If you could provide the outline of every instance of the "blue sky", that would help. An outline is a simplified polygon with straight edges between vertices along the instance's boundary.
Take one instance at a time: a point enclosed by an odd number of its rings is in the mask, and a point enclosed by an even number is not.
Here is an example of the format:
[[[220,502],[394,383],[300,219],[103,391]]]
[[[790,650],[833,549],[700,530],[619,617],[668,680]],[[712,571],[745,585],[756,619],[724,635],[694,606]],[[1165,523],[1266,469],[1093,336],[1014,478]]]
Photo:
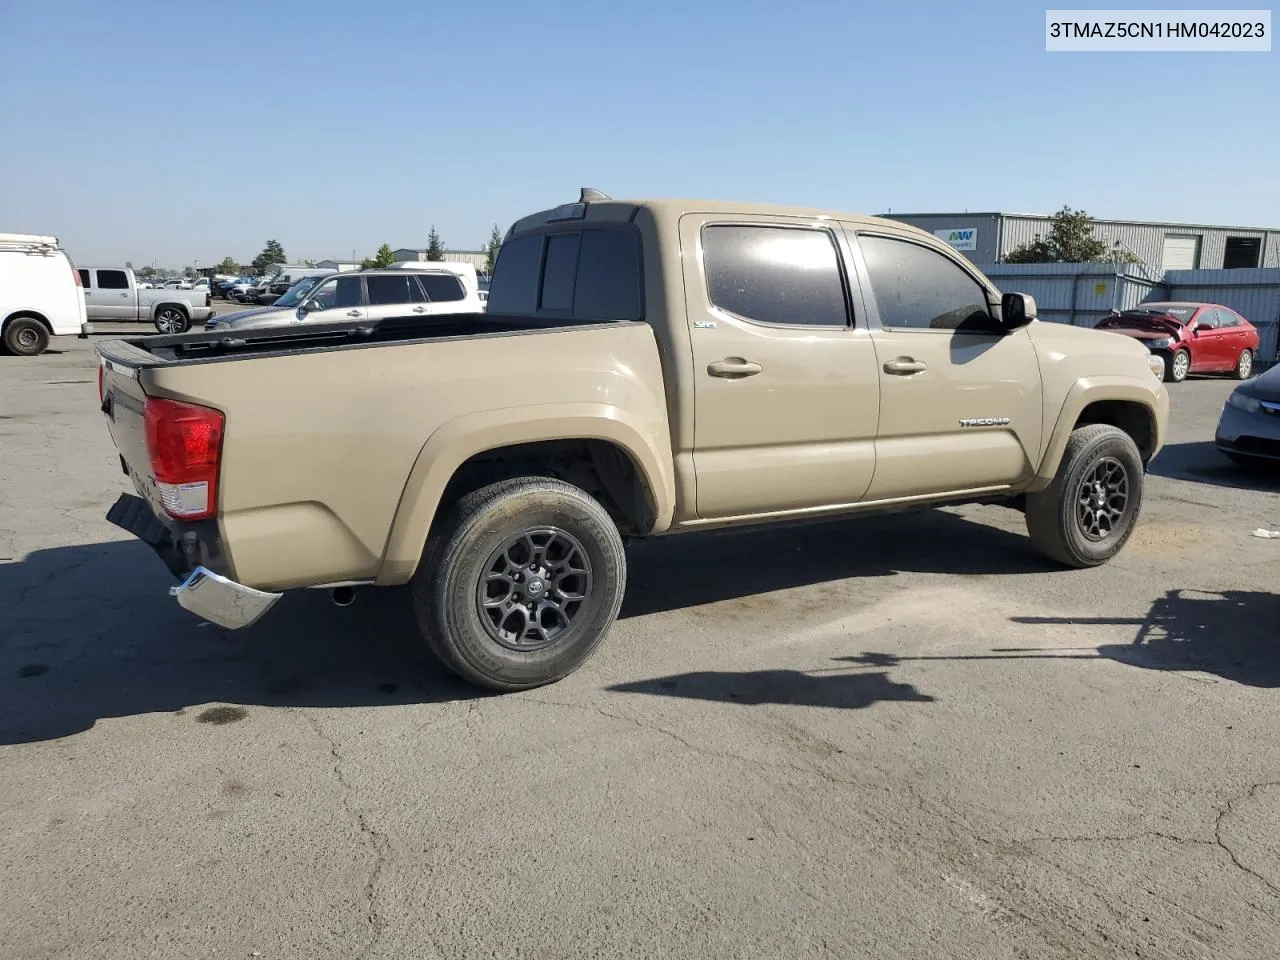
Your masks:
[[[432,222],[451,248],[479,247],[493,225],[571,199],[584,183],[616,196],[696,196],[803,204],[857,212],[988,210],[1049,212],[1067,203],[1101,217],[1280,226],[1280,54],[1049,54],[1044,51],[1044,7],[1025,3],[689,2],[614,0],[608,2],[411,0],[407,3],[297,2],[194,4],[0,0],[0,230],[57,234],[80,262],[188,263],[251,258],[274,236],[294,259],[370,255],[379,243],[423,247]]]

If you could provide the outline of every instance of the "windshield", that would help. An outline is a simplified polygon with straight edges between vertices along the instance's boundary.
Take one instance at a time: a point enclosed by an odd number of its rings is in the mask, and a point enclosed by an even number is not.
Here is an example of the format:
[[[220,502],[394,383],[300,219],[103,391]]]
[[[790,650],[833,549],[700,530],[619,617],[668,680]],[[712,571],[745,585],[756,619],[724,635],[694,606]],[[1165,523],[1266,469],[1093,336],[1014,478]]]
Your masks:
[[[308,277],[300,280],[286,291],[275,303],[275,307],[288,307],[297,305],[301,300],[317,283],[322,278],[314,277]]]

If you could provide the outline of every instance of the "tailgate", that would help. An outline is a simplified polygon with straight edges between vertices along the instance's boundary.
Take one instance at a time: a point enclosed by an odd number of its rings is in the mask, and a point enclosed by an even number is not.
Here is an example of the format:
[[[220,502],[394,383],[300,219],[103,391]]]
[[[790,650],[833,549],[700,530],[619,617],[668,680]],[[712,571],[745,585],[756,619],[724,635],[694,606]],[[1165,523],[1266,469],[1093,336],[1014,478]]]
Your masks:
[[[166,516],[152,474],[147,446],[144,414],[145,394],[139,378],[139,367],[131,364],[126,351],[112,348],[128,346],[117,341],[101,345],[104,349],[100,349],[103,390],[102,411],[105,415],[111,437],[121,457],[122,468],[130,477],[139,494],[146,500],[158,517]]]

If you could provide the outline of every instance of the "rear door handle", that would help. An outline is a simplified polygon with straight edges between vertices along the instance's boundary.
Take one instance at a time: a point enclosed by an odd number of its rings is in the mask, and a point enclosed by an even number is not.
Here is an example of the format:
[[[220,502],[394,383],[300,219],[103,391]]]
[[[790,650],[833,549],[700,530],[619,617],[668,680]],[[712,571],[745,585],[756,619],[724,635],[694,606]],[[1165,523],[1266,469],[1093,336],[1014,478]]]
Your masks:
[[[706,370],[711,376],[734,379],[760,374],[764,368],[759,364],[736,357],[732,357],[709,363]]]
[[[413,308],[412,312],[419,313],[426,313],[426,308],[422,306],[417,306]]]
[[[927,369],[927,363],[904,357],[885,362],[883,369],[886,373],[897,375],[909,375],[921,372]]]
[[[355,318],[359,318],[361,316],[361,312],[358,310],[351,310],[347,312],[347,316]]]

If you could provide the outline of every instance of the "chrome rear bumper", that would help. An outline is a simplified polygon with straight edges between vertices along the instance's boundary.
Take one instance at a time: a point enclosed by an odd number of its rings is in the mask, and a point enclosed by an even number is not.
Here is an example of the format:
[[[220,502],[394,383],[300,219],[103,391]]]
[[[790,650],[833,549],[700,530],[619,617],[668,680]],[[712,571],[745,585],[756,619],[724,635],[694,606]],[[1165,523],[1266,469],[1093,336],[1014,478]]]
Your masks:
[[[228,629],[239,629],[250,626],[264,615],[283,594],[260,591],[243,585],[213,572],[199,565],[181,584],[171,587],[169,592],[183,608],[208,621]]]

